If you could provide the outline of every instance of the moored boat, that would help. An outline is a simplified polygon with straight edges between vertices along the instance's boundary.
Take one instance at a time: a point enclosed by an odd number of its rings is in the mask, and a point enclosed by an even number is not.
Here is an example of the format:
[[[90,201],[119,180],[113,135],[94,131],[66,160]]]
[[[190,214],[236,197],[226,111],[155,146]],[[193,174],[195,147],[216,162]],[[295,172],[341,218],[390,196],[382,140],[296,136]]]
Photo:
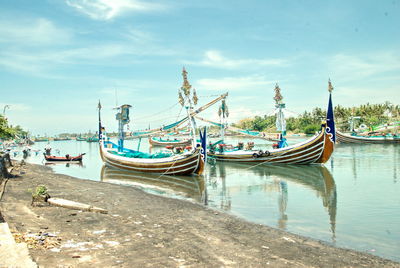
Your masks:
[[[100,114],[101,106],[99,102],[99,125],[100,147],[100,154],[103,161],[106,165],[121,169],[140,172],[151,173],[156,173],[164,175],[179,175],[202,174],[204,168],[205,150],[201,150],[201,145],[196,146],[194,142],[194,131],[192,98],[194,97],[194,93],[190,90],[190,86],[187,81],[185,69],[182,74],[184,79],[184,84],[181,89],[185,94],[185,99],[182,98],[183,103],[187,103],[187,117],[172,125],[177,126],[182,121],[189,120],[191,128],[191,136],[192,146],[185,151],[173,152],[150,154],[130,149],[124,147],[124,126],[129,123],[129,110],[131,106],[126,104],[119,107],[116,116],[119,123],[118,134],[119,132],[118,144],[109,141],[105,134],[104,130],[101,124],[101,118]],[[201,109],[196,109],[197,112]]]
[[[99,138],[96,136],[91,136],[93,137],[89,137],[85,140],[88,142],[99,142]]]
[[[186,146],[191,144],[193,142],[189,139],[185,139],[181,140],[174,138],[175,139],[168,138],[164,139],[161,137],[148,137],[149,143],[150,145],[155,146],[175,146],[173,147],[180,146]]]
[[[200,148],[193,149],[180,154],[175,154],[171,152],[170,154],[149,154],[125,148],[119,149],[118,145],[104,139],[101,139],[100,144],[100,154],[103,161],[107,165],[117,168],[133,171],[151,173],[158,173],[168,175],[179,175],[202,174],[204,162],[201,157]]]
[[[78,162],[82,161],[83,157],[84,154],[85,156],[85,153],[84,153],[77,156],[71,156],[68,154],[64,156],[58,156],[48,155],[44,154],[45,159],[46,161],[55,162]]]
[[[241,149],[223,150],[225,149],[217,150],[211,148],[208,153],[210,157],[214,158],[218,161],[236,162],[247,163],[271,163],[294,164],[321,164],[326,162],[330,157],[334,149],[335,139],[335,127],[332,102],[331,97],[331,92],[333,89],[330,80],[328,85],[329,95],[329,100],[326,121],[322,123],[320,131],[313,137],[301,143],[286,147],[273,149],[264,151],[253,149]]]
[[[44,137],[37,137],[32,140],[35,142],[47,142],[50,140],[48,138]]]
[[[349,134],[343,133],[339,131],[336,131],[336,134],[338,142],[343,143],[347,143],[368,144],[400,144],[400,135],[390,134],[385,134],[385,135],[377,133],[369,135],[364,135],[362,136],[354,134]]]

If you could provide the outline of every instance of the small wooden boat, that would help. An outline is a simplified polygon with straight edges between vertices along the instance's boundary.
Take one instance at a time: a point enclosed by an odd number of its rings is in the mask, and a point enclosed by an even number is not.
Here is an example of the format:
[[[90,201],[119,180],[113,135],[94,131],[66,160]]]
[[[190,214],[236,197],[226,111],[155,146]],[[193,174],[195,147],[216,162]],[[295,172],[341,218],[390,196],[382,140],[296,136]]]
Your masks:
[[[65,141],[72,140],[70,138],[66,137],[61,137],[59,138],[53,138],[53,141]]]
[[[155,146],[175,146],[173,147],[182,146],[186,146],[191,144],[191,140],[189,139],[180,140],[175,138],[173,139],[170,138],[164,139],[160,137],[148,137],[149,143],[150,145]]]
[[[32,140],[35,142],[47,142],[50,140],[48,138],[44,137],[37,137]]]
[[[129,111],[130,105],[123,105],[118,108],[119,110],[116,117],[119,122],[119,136],[118,145],[108,140],[101,126],[100,112],[101,106],[99,103],[99,132],[101,136],[100,143],[100,154],[103,161],[106,165],[116,168],[132,171],[150,173],[156,173],[164,175],[179,175],[202,174],[204,167],[204,156],[201,152],[201,147],[193,148],[189,150],[175,154],[171,151],[167,153],[161,153],[151,154],[133,150],[124,147],[124,125],[129,122]]]
[[[96,136],[92,136],[94,137],[90,137],[85,140],[88,142],[98,142],[99,140],[100,139]]]
[[[82,161],[83,157],[84,154],[85,156],[85,153],[84,153],[77,156],[72,156],[68,155],[68,154],[63,157],[59,156],[55,156],[49,155],[44,154],[45,159],[46,161],[57,162],[78,162]]]
[[[368,144],[400,144],[400,135],[391,135],[387,134],[385,135],[374,134],[366,136],[354,135],[350,134],[346,134],[339,131],[336,131],[336,135],[339,142],[342,143],[347,143]]]
[[[226,150],[222,148],[222,150],[210,149],[207,155],[219,161],[250,163],[271,163],[294,164],[318,164],[325,163],[330,157],[334,150],[335,138],[335,127],[331,97],[331,92],[333,88],[329,80],[329,97],[327,117],[325,122],[321,126],[320,132],[310,139],[301,143],[286,147],[273,149],[264,151],[252,149],[238,149]]]
[[[141,152],[124,148],[119,153],[119,145],[103,139],[100,142],[100,154],[102,159],[106,165],[121,169],[140,172],[153,173],[158,173],[166,175],[180,175],[201,174],[204,166],[204,162],[201,155],[200,148],[193,149],[189,151],[179,154],[175,154],[171,153],[162,155],[158,154],[148,154]]]

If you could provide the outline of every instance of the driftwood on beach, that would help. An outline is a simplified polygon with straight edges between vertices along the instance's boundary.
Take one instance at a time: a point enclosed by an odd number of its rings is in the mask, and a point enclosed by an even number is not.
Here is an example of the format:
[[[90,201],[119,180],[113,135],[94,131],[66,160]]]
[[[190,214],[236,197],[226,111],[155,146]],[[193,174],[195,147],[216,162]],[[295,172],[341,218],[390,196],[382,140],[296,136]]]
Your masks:
[[[108,211],[104,209],[90,205],[69,200],[57,198],[50,198],[46,201],[51,205],[67,208],[93,212],[97,212],[105,214],[109,213],[108,212]]]

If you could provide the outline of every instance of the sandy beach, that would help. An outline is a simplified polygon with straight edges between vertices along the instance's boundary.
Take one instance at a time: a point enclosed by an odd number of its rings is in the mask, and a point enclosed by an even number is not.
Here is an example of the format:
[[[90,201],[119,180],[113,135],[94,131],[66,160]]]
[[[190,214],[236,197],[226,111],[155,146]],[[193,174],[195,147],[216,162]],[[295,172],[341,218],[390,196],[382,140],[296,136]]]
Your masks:
[[[251,223],[228,214],[210,209],[200,204],[148,194],[136,188],[80,179],[54,173],[49,167],[28,164],[23,166],[16,165],[13,172],[17,177],[8,179],[0,205],[0,212],[17,242],[26,242],[32,259],[39,267],[227,267],[400,267],[399,263],[363,253],[334,247],[322,242],[258,224]],[[88,204],[106,209],[108,214],[89,212],[51,206],[35,207],[31,206],[32,196],[31,192],[37,185],[46,185],[51,197],[62,198]],[[0,259],[0,266],[4,265]]]

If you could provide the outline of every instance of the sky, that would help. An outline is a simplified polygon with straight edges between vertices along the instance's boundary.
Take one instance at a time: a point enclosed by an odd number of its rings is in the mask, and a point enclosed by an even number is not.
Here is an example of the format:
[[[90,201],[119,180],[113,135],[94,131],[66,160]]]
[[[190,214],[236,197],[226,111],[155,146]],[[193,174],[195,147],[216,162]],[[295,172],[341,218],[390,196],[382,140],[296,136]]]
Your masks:
[[[189,82],[197,91],[200,106],[225,92],[229,92],[227,103],[230,113],[228,122],[232,123],[244,118],[269,114],[274,108],[274,87],[278,82],[288,110],[298,113],[318,107],[326,108],[328,99],[327,85],[329,77],[334,87],[333,104],[349,107],[367,103],[400,102],[400,0],[354,0],[350,1],[290,0],[247,0],[189,1],[175,0],[12,0],[0,0],[0,108],[12,125],[20,125],[35,135],[97,131],[97,103],[101,100],[103,123],[109,131],[117,130],[114,106],[125,104],[132,104],[130,131],[171,123],[183,115],[178,102],[178,91],[182,84],[182,67],[187,69]],[[218,106],[212,106],[201,116],[213,120],[218,119]]]

